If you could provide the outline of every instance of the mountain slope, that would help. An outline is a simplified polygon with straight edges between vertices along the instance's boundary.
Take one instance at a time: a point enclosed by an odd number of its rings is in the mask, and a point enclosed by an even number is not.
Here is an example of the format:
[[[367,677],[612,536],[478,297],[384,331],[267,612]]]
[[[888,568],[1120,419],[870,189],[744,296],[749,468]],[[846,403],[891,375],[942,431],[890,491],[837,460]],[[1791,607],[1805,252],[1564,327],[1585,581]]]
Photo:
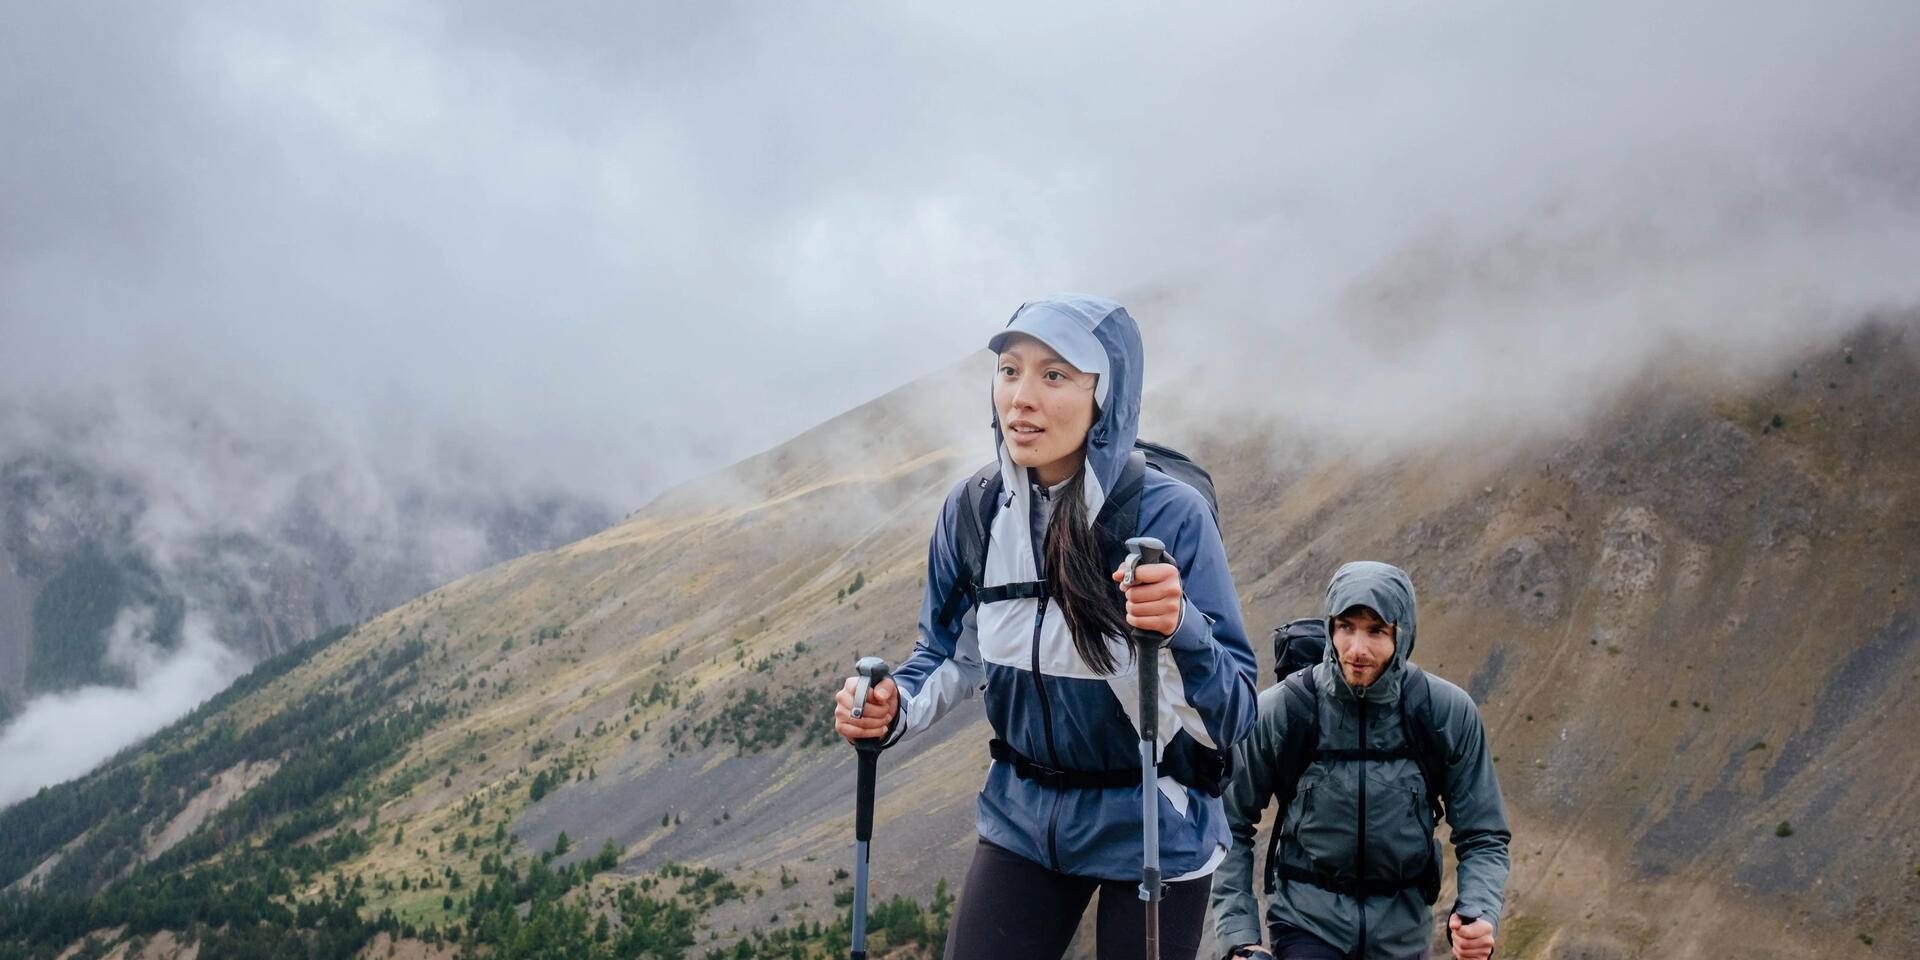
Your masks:
[[[1423,598],[1420,663],[1463,684],[1483,705],[1517,834],[1503,957],[1879,956],[1920,952],[1916,703],[1902,687],[1920,675],[1920,349],[1905,322],[1875,326],[1755,383],[1717,383],[1672,370],[1649,374],[1575,436],[1346,462],[1262,430],[1182,444],[1215,473],[1236,581],[1265,669],[1265,629],[1316,609],[1327,576],[1340,561],[1371,556],[1407,566]],[[0,818],[0,883],[42,867],[49,890],[83,891],[125,874],[139,851],[237,763],[280,764],[152,867],[230,879],[252,857],[259,875],[288,874],[268,898],[325,904],[485,941],[502,860],[567,847],[551,864],[619,865],[562,891],[582,911],[643,928],[639,903],[670,887],[705,948],[772,951],[766,932],[834,921],[849,849],[852,754],[826,731],[826,698],[858,654],[907,655],[932,517],[950,485],[985,457],[978,369],[971,365],[875,402],[720,474],[668,494],[618,527],[566,547],[520,558],[433,591],[330,642],[295,650],[130,756]],[[882,759],[874,890],[925,902],[964,874],[987,733],[975,703]],[[527,892],[539,860],[517,869],[514,897]],[[684,862],[721,871],[689,880]]]

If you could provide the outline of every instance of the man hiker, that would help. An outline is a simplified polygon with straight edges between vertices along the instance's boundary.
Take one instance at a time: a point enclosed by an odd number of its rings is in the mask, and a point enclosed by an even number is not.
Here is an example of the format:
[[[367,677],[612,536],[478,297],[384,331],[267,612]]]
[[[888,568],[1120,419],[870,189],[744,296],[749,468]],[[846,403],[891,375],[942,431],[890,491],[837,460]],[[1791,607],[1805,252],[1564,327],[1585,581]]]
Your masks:
[[[1416,636],[1415,593],[1407,573],[1386,563],[1356,562],[1341,566],[1327,590],[1325,609],[1329,640],[1322,660],[1261,693],[1254,732],[1235,749],[1236,774],[1223,800],[1234,844],[1218,872],[1211,902],[1217,937],[1230,957],[1274,957],[1280,960],[1410,960],[1427,957],[1443,859],[1434,831],[1442,805],[1458,860],[1457,895],[1445,924],[1454,958],[1486,960],[1493,952],[1509,865],[1509,829],[1481,718],[1471,698],[1454,684],[1422,671],[1410,661]],[[1255,827],[1270,799],[1279,800],[1275,837],[1265,869],[1267,946],[1253,889]]]

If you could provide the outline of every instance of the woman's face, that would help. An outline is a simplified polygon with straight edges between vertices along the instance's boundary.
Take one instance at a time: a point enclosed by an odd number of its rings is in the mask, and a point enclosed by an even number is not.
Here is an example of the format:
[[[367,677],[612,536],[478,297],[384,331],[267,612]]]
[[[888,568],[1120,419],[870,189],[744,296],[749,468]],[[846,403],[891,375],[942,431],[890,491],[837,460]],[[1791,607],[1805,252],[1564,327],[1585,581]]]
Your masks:
[[[1039,340],[1018,333],[1008,339],[998,357],[993,395],[1005,442],[1015,465],[1035,469],[1039,483],[1050,486],[1071,477],[1084,460],[1084,441],[1093,421],[1096,375],[1079,371]]]

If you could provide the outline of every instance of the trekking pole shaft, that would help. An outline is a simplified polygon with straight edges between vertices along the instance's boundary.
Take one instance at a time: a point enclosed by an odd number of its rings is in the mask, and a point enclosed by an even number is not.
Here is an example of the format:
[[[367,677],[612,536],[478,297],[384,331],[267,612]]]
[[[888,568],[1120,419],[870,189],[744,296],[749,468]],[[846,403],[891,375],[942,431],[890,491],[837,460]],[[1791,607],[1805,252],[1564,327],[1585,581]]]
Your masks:
[[[1144,919],[1145,953],[1146,960],[1159,960],[1160,954],[1160,936],[1159,913],[1156,904],[1150,904]]]
[[[1162,886],[1159,852],[1157,768],[1155,762],[1155,750],[1157,743],[1158,649],[1156,645],[1142,645],[1143,659],[1140,668],[1141,710],[1142,820],[1143,856],[1142,879],[1138,895],[1144,901],[1145,960],[1159,960],[1159,906]]]
[[[1137,652],[1136,670],[1139,689],[1138,722],[1140,736],[1143,861],[1140,897],[1144,902],[1145,957],[1149,960],[1159,959],[1159,907],[1162,891],[1159,851],[1157,749],[1160,691],[1159,648],[1166,638],[1152,630],[1136,628],[1131,634]],[[1134,565],[1165,563],[1164,545],[1149,538],[1134,538],[1127,545],[1139,555]]]
[[[850,956],[852,960],[866,960],[865,940],[867,923],[870,843],[872,834],[875,786],[877,778],[877,760],[880,750],[877,740],[855,742],[857,760],[856,847],[856,868]]]
[[[870,842],[872,833],[875,785],[879,750],[877,743],[870,746],[864,742],[856,742],[858,772],[857,776],[855,892],[853,906],[850,958],[854,960],[865,960],[867,953],[865,946],[868,904]]]
[[[856,837],[856,864],[850,947],[850,960],[867,960],[866,943],[870,847],[877,776],[877,760],[882,748],[881,737],[852,741],[856,751],[857,769],[855,831]],[[868,690],[889,676],[890,666],[879,657],[863,657],[856,665],[859,682],[852,713],[856,718],[862,715]]]
[[[867,951],[865,947],[867,918],[868,869],[869,840],[857,840],[856,845],[856,872],[854,909],[852,923],[850,960],[867,960]]]
[[[1142,771],[1143,868],[1140,898],[1152,904],[1160,899],[1160,873],[1158,841],[1158,791],[1155,758],[1157,735],[1157,712],[1158,692],[1157,659],[1156,655],[1153,660],[1143,662],[1140,677],[1141,702],[1140,751]],[[1141,649],[1157,654],[1157,646]]]

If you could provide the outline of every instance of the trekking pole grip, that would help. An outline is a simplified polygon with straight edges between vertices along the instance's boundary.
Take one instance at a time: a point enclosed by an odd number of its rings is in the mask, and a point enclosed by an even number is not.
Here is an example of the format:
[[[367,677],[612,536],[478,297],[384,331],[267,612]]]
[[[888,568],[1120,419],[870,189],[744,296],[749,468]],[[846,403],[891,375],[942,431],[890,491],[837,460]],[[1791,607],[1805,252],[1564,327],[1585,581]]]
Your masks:
[[[885,659],[873,656],[859,658],[856,664],[857,683],[853,698],[851,716],[856,719],[862,718],[867,699],[872,689],[890,676],[890,667]]]
[[[857,841],[866,842],[871,840],[873,829],[873,815],[877,775],[877,760],[880,750],[877,739],[872,741],[855,741],[858,765],[855,832]]]
[[[1157,538],[1141,536],[1125,541],[1129,552],[1124,566],[1126,571],[1122,586],[1131,586],[1134,569],[1141,564],[1156,564],[1168,562],[1164,543]],[[1165,639],[1164,635],[1150,630],[1135,628],[1132,632],[1132,638],[1137,644],[1153,644]]]

